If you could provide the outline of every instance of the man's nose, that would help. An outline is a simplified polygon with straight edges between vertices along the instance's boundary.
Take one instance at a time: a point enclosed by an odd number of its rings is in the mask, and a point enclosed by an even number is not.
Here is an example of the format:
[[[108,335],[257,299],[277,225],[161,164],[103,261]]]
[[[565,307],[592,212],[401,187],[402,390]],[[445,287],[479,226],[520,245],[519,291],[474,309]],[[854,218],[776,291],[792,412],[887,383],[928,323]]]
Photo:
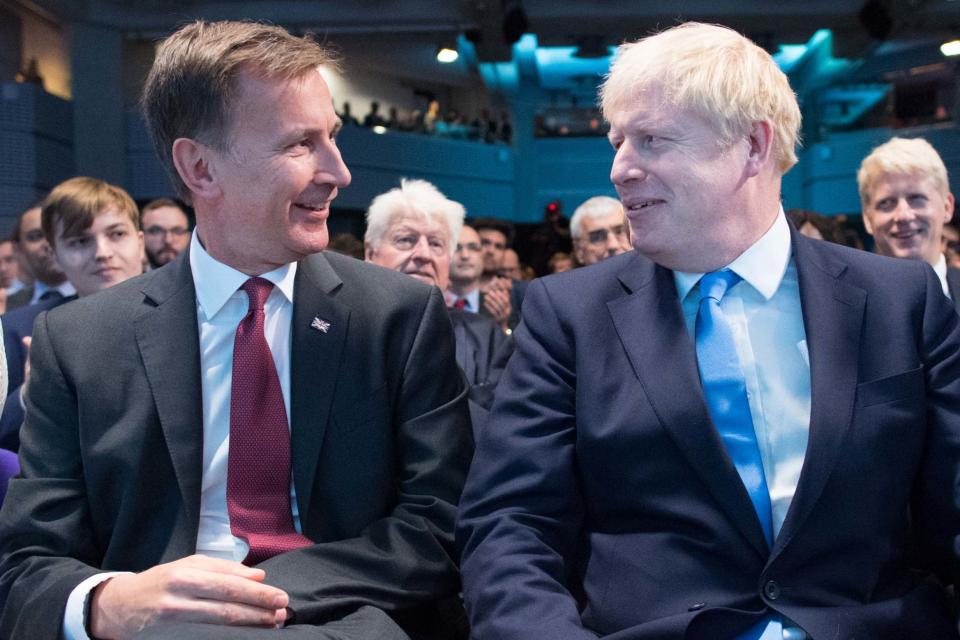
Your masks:
[[[612,164],[610,178],[612,183],[616,185],[621,185],[626,184],[632,181],[642,181],[647,176],[643,161],[632,145],[629,141],[624,141],[617,150]]]
[[[352,179],[351,173],[344,162],[338,148],[332,140],[326,145],[322,145],[316,150],[317,166],[313,181],[323,184],[333,184],[339,188],[347,187]]]

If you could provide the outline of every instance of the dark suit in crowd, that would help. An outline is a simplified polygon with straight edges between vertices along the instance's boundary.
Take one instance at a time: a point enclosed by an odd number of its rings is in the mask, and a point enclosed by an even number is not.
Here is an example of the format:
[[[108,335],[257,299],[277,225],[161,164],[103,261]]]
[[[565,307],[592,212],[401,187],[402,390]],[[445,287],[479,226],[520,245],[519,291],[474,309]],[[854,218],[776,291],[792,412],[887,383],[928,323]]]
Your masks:
[[[23,338],[32,336],[33,325],[36,318],[41,312],[49,310],[75,299],[76,297],[51,296],[34,304],[20,307],[6,313],[2,317],[4,347],[7,359],[8,383],[8,396],[0,417],[0,447],[15,451],[19,450],[19,430],[23,420],[23,409],[21,395],[21,388],[24,381],[24,374],[28,351],[23,344]]]
[[[925,263],[887,259],[794,235],[793,240],[810,355],[813,399],[808,450],[801,479],[786,520],[773,548],[768,548],[742,484],[710,422],[700,386],[696,361],[671,272],[632,252],[597,265],[533,282],[528,297],[524,326],[515,334],[516,352],[500,384],[489,431],[481,437],[461,513],[466,598],[491,614],[474,631],[477,637],[514,638],[521,627],[527,638],[718,638],[729,637],[766,606],[788,615],[815,638],[956,638],[944,590],[929,573],[909,564],[912,539],[944,582],[956,581],[957,508],[950,488],[960,481],[960,323]],[[664,517],[678,522],[671,534],[659,533]],[[514,606],[501,609],[507,591]]]
[[[302,260],[297,270],[292,328],[291,421],[292,470],[303,531],[316,545],[276,556],[262,563],[268,582],[289,592],[295,623],[317,624],[355,610],[373,627],[398,628],[382,613],[388,610],[413,635],[437,620],[432,602],[458,592],[452,533],[456,505],[471,453],[466,396],[454,359],[452,333],[440,293],[410,278],[328,252]],[[24,478],[12,481],[0,521],[0,600],[6,603],[0,627],[2,637],[58,638],[66,595],[83,579],[100,570],[141,570],[194,553],[199,512],[201,396],[196,301],[187,255],[176,263],[38,317],[32,349],[34,364],[21,443]],[[330,322],[327,334],[310,327],[315,316]],[[390,562],[377,560],[389,549]]]

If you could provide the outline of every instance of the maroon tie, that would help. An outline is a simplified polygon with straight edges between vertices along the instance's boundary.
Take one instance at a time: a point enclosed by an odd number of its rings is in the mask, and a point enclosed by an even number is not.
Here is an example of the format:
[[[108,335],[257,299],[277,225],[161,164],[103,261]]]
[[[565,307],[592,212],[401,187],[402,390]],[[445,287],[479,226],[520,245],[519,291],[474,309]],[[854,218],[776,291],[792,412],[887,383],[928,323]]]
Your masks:
[[[264,334],[264,303],[275,285],[262,278],[257,277],[248,279],[241,287],[247,294],[249,301],[247,314],[238,325],[234,344],[230,409],[230,433],[227,482],[227,503],[232,535],[247,540],[250,550],[243,562],[252,566],[277,554],[310,545],[311,541],[295,531],[290,502],[290,437],[282,392],[274,361]]]
[[[466,305],[466,299],[464,298],[460,298],[455,301],[454,306],[455,309],[463,311],[465,309]]]

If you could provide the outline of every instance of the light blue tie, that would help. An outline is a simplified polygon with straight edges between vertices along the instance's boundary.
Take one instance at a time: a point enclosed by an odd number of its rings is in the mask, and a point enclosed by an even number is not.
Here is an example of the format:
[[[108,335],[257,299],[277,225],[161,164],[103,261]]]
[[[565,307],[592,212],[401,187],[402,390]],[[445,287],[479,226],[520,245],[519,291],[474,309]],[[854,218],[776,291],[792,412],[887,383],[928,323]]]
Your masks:
[[[700,300],[696,323],[696,351],[701,380],[710,415],[749,495],[761,524],[768,546],[772,546],[772,523],[770,498],[749,406],[744,378],[730,327],[719,304],[726,292],[742,279],[730,270],[706,273],[700,281]],[[739,636],[737,640],[783,639],[780,616],[770,615]]]

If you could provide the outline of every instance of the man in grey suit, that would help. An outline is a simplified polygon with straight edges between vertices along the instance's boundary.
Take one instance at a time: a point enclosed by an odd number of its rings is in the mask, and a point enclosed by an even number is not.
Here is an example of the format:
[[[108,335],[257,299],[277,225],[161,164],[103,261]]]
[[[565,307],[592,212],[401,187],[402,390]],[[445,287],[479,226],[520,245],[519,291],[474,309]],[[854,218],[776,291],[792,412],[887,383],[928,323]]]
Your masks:
[[[13,481],[0,518],[0,636],[39,638],[253,638],[285,632],[289,637],[334,639],[447,637],[435,607],[459,590],[452,536],[454,514],[471,453],[466,391],[454,360],[452,333],[440,292],[404,276],[336,255],[324,255],[330,203],[351,178],[334,141],[340,125],[319,67],[331,61],[317,43],[259,23],[197,22],[183,27],[161,45],[144,90],[144,112],[161,159],[197,216],[196,234],[182,257],[158,270],[39,316],[33,338],[31,378],[21,439],[22,478]]]

